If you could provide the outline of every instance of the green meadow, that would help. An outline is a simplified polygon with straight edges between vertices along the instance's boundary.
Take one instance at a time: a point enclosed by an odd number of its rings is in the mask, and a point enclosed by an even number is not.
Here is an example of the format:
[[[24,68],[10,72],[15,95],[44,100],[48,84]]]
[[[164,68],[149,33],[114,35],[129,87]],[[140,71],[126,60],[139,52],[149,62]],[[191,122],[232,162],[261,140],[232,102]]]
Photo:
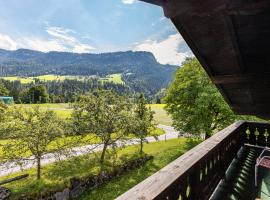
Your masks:
[[[50,104],[17,104],[15,105],[21,107],[26,108],[30,108],[36,106],[38,106],[44,109],[49,109],[55,111],[58,115],[61,118],[65,119],[70,117],[72,112],[72,110],[71,105],[67,103],[56,104],[52,104],[48,103]],[[171,126],[172,124],[172,120],[171,118],[165,110],[165,108],[164,110],[165,104],[150,104],[147,106],[150,106],[153,112],[154,111],[155,112],[154,117],[155,120],[157,124],[161,124]]]
[[[44,82],[49,81],[55,81],[74,80],[80,80],[82,81],[88,78],[91,78],[91,76],[67,76],[48,74],[50,75],[45,75],[33,77],[22,77],[16,76],[4,77],[0,77],[2,79],[10,81],[19,81],[23,84],[27,84],[32,83],[37,79]],[[121,77],[121,74],[110,74],[112,75],[108,75],[105,77],[100,78],[100,81],[104,83],[105,82],[112,82],[116,84],[125,84]]]

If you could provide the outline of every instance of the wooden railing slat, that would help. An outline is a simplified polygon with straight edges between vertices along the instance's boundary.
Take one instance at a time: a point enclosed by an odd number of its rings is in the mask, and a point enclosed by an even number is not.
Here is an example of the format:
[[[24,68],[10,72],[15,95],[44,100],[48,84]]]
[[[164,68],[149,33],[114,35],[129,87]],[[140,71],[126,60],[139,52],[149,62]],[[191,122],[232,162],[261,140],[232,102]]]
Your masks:
[[[207,160],[209,153],[216,150],[218,146],[222,147],[224,141],[229,138],[233,134],[237,134],[238,129],[246,122],[242,121],[234,123],[198,145],[171,163],[148,178],[117,198],[117,200],[123,200],[138,199],[142,200],[158,199],[158,196],[164,191],[168,190],[169,187],[175,184],[175,182],[179,181],[183,176],[188,174],[192,168],[203,160]],[[208,175],[210,171],[208,168]]]

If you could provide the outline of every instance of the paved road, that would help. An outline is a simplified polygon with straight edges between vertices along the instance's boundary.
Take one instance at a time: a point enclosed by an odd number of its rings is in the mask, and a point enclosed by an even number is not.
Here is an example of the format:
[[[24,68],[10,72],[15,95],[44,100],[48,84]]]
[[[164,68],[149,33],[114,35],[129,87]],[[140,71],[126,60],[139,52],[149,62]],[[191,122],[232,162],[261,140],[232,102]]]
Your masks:
[[[59,155],[50,153],[43,156],[41,161],[42,165],[43,165],[55,162],[60,160],[64,160],[68,158],[73,156],[77,156],[89,153],[95,151],[93,152],[99,151],[102,149],[103,145],[97,144],[91,144],[93,145],[88,145],[80,147],[75,147],[70,150],[70,152],[68,152],[68,156]],[[17,172],[22,170],[23,169],[28,169],[34,167],[36,163],[33,159],[33,157],[29,157],[28,159],[23,162],[21,166],[19,165],[15,162],[10,162],[4,163],[0,165],[0,176],[2,176]],[[177,138],[180,134],[172,127],[164,125],[158,125],[158,127],[164,130],[165,134],[158,136],[158,140],[161,141],[163,140]],[[118,146],[125,145],[131,145],[138,144],[140,140],[136,139],[132,139],[130,140],[129,140],[124,143],[118,142],[117,144]],[[145,139],[149,142],[153,142],[157,141],[156,138],[152,137],[148,137]]]

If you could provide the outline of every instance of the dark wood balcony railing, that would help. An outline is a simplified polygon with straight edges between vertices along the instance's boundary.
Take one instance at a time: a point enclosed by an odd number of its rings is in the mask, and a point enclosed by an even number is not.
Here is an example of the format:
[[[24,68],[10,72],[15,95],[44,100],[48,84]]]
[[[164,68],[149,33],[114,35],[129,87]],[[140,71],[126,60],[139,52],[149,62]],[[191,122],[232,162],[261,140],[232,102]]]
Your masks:
[[[234,123],[198,145],[165,167],[117,198],[117,200],[127,200],[136,199],[141,200],[160,199],[175,200],[173,199],[190,200],[204,200],[209,199],[215,188],[219,182],[225,175],[227,169],[241,147],[246,143],[250,145],[255,145],[268,146],[270,129],[270,124],[241,121]]]

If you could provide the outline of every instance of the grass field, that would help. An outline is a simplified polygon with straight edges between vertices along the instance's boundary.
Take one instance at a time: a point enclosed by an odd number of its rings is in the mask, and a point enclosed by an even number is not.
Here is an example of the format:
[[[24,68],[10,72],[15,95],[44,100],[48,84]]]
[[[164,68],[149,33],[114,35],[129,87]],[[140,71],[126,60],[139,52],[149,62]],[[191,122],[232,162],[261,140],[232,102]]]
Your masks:
[[[2,77],[2,79],[12,81],[19,81],[23,84],[31,83],[34,82],[35,79],[38,79],[42,81],[62,81],[66,79],[72,79],[83,80],[84,78],[85,77],[75,76],[66,76],[50,75],[41,75],[43,76],[31,77]]]
[[[161,124],[171,126],[172,124],[172,120],[169,114],[165,111],[164,106],[165,108],[165,104],[149,104],[150,108],[151,106],[152,111],[154,111],[155,112],[154,117],[155,121],[159,124]]]
[[[104,78],[99,79],[102,81],[100,82],[112,82],[118,84],[124,84],[126,83],[122,80],[121,75],[122,74],[112,74],[107,76]]]
[[[55,111],[58,115],[60,117],[64,119],[68,118],[70,117],[72,112],[71,105],[69,104],[17,104],[17,106],[27,108],[35,106],[38,106],[45,109],[49,109]],[[167,113],[164,108],[165,106],[165,104],[148,104],[155,113],[154,116],[156,123],[171,126],[172,124],[172,120],[170,116]]]
[[[20,77],[16,76],[12,77],[0,77],[1,78],[5,80],[12,81],[19,81],[23,84],[26,84],[31,83],[35,81],[35,79],[38,79],[45,82],[48,81],[63,81],[67,79],[72,80],[80,80],[82,81],[86,79],[92,77],[90,76],[66,76],[56,75],[48,74],[50,75],[45,75],[33,77]],[[110,75],[109,75],[104,78],[100,78],[100,81],[103,82],[112,82],[116,84],[125,84],[121,78],[121,74],[112,74]]]
[[[89,200],[87,199],[98,200],[105,199],[107,200],[114,199],[118,196],[160,169],[199,143],[199,140],[192,140],[184,138],[146,144],[144,150],[146,154],[154,155],[154,159],[143,166],[111,181],[86,193],[78,199]],[[56,190],[61,189],[69,185],[69,179],[73,177],[83,177],[98,174],[101,170],[100,166],[96,160],[94,154],[91,154],[73,158],[67,161],[62,161],[55,164],[50,164],[43,167],[42,172],[42,179],[39,181],[35,180],[35,169],[32,169],[0,178],[0,181],[25,173],[29,173],[30,177],[26,179],[18,181],[5,185],[5,187],[11,189],[13,197],[17,197],[27,193],[37,193],[46,190]],[[139,149],[137,145],[135,146],[129,146],[123,149],[118,150],[116,164],[120,165],[126,160],[137,155]],[[107,157],[106,166],[105,170],[112,171],[112,164],[113,160]]]
[[[9,81],[13,81],[11,82],[15,81],[19,81],[23,84],[26,84],[34,82],[34,80],[30,78],[26,77],[28,78],[20,77],[1,77],[1,79],[8,80]]]

